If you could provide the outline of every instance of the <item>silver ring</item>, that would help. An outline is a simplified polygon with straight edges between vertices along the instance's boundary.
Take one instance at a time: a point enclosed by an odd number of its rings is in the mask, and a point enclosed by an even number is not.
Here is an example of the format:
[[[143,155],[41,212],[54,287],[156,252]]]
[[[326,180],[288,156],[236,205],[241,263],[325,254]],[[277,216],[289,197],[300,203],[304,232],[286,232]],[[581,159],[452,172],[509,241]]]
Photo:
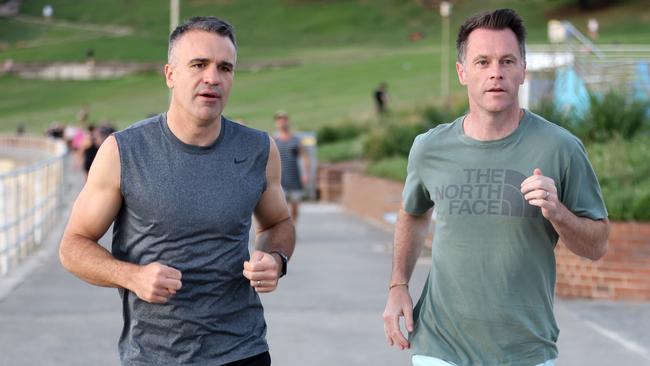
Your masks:
[[[258,287],[262,286],[261,285],[261,280],[257,280],[256,285]]]
[[[546,194],[544,198],[545,200],[549,198],[550,194],[550,192],[549,191],[545,191],[546,193]]]

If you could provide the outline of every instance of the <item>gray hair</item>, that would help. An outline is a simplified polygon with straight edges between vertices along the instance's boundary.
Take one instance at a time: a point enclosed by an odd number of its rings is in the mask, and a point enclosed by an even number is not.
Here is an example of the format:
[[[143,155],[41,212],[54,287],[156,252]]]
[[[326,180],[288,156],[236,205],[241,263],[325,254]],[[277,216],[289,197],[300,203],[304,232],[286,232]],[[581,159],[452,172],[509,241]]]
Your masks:
[[[168,62],[171,63],[171,59],[172,51],[177,40],[184,34],[189,31],[198,30],[204,31],[217,34],[221,36],[229,38],[235,47],[236,49],[237,46],[234,29],[232,25],[214,16],[199,16],[191,18],[185,23],[177,27],[171,34],[169,38],[168,49]]]

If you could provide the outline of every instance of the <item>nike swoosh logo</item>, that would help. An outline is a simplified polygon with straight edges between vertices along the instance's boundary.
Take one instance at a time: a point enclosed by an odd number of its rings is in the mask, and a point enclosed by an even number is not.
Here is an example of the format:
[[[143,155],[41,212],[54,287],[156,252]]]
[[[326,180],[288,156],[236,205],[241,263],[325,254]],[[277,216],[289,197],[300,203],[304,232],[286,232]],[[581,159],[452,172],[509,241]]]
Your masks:
[[[240,164],[246,161],[247,159],[248,158],[238,159],[235,157],[234,159],[234,163],[236,164]]]

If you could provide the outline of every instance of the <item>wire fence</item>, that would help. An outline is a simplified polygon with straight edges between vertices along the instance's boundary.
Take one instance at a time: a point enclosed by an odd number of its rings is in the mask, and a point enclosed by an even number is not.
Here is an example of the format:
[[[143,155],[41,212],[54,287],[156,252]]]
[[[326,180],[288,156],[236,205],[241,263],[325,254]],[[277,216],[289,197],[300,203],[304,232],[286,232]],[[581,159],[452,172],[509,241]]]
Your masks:
[[[58,210],[62,202],[65,183],[65,162],[66,148],[64,143],[43,137],[29,136],[0,136],[0,148],[9,152],[13,150],[36,150],[40,153],[45,152],[48,157],[37,162],[23,167],[19,167],[0,174],[0,276],[6,275],[18,266],[29,254],[34,252],[42,243],[47,234],[52,230],[58,219]]]

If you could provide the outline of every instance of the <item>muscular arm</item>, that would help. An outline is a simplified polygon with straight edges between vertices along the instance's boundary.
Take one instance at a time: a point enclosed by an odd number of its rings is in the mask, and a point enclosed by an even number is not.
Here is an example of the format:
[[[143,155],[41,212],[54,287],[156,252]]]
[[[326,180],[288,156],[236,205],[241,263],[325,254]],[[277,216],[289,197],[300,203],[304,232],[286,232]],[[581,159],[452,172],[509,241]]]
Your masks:
[[[389,345],[395,345],[401,349],[410,348],[410,344],[400,330],[399,317],[404,317],[407,331],[413,331],[413,304],[407,286],[415,266],[416,261],[420,254],[429,229],[433,209],[430,209],[420,216],[414,216],[400,208],[395,229],[393,263],[391,279],[391,286],[398,285],[389,289],[386,307],[383,314],[385,334]]]
[[[270,137],[270,150],[266,170],[267,186],[256,207],[254,214],[257,222],[256,237],[256,251],[251,254],[251,260],[244,263],[244,276],[251,281],[251,285],[259,292],[269,292],[274,290],[277,286],[282,264],[279,254],[268,254],[273,251],[280,251],[290,258],[293,253],[295,245],[295,230],[285,199],[280,180],[280,160],[279,153],[274,141]]]
[[[152,302],[163,302],[180,287],[180,271],[156,263],[146,266],[141,266],[118,260],[97,242],[106,232],[114,220],[122,204],[122,196],[120,190],[120,170],[119,153],[115,139],[112,135],[101,146],[90,170],[88,178],[74,205],[60,244],[59,254],[62,265],[69,271],[86,282],[97,286],[125,288],[131,290],[144,300]]]
[[[586,258],[597,260],[604,256],[607,250],[607,240],[609,235],[610,225],[608,219],[596,220],[577,216],[559,201],[554,180],[543,175],[541,169],[535,169],[533,175],[522,182],[521,190],[526,200],[532,205],[540,207],[544,217],[550,221],[562,241],[573,253]]]

